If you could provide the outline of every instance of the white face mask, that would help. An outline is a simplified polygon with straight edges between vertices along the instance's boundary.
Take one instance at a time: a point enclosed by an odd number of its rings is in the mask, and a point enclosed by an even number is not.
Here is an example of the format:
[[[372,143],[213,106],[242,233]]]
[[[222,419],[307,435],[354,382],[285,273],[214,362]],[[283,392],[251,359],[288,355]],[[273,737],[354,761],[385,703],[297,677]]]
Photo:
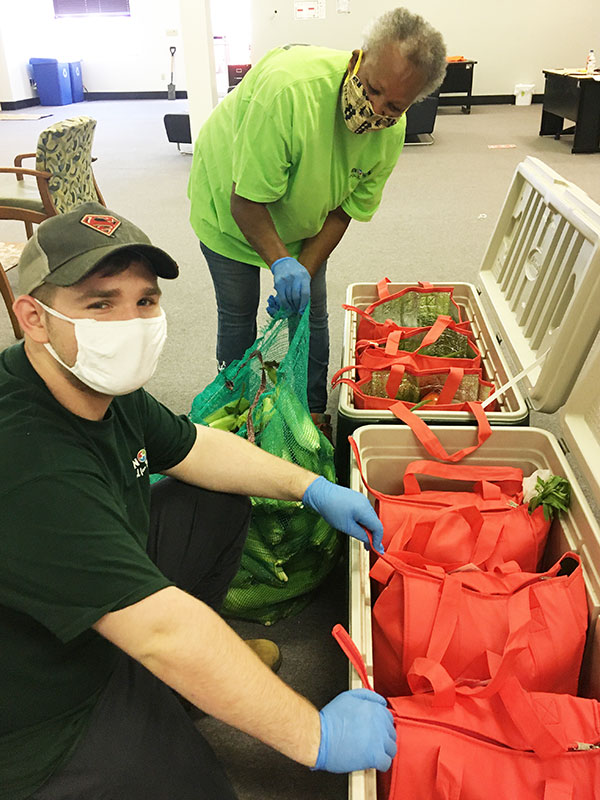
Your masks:
[[[100,393],[113,396],[128,394],[143,386],[153,375],[167,336],[167,323],[164,311],[155,317],[108,321],[88,318],[72,319],[36,301],[51,315],[72,323],[74,327],[78,350],[75,364],[71,367],[64,363],[50,344],[46,342],[45,347],[56,360],[86,385]]]

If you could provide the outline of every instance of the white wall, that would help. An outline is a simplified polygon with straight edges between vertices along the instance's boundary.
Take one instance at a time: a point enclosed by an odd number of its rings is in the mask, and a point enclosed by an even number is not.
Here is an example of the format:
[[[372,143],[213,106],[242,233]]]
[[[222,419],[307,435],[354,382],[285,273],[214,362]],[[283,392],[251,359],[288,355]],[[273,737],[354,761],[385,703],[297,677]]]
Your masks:
[[[402,5],[423,16],[444,35],[449,55],[462,55],[478,62],[475,68],[473,90],[474,94],[512,94],[515,83],[534,83],[537,92],[543,92],[543,68],[584,66],[589,47],[600,51],[600,2],[596,0],[577,0],[571,3],[560,0],[453,0],[400,0],[397,5]],[[351,50],[362,43],[362,32],[371,20],[397,4],[386,0],[350,0],[351,14],[336,13],[336,0],[326,0],[326,18],[322,20],[294,20],[294,0],[251,0],[253,6],[252,27],[252,61],[256,62],[269,48],[290,42],[315,44]]]
[[[22,100],[36,95],[29,85],[28,61],[31,56],[82,59],[84,83],[90,92],[164,91],[169,80],[170,64],[169,45],[177,46],[175,78],[177,89],[187,89],[184,66],[184,38],[195,51],[187,69],[197,91],[211,93],[203,67],[209,58],[207,32],[199,7],[204,8],[208,0],[181,0],[182,8],[188,7],[185,32],[177,0],[131,0],[131,18],[54,19],[52,0],[0,0],[0,101]],[[478,61],[474,75],[474,94],[511,94],[515,83],[534,83],[537,92],[543,91],[542,68],[583,65],[590,46],[600,52],[600,1],[588,0],[566,3],[562,0],[478,0],[402,0],[407,7],[419,12],[444,34],[450,55],[463,55]],[[350,50],[361,44],[361,34],[370,20],[395,5],[388,0],[349,0],[351,14],[336,14],[336,0],[326,0],[326,20],[295,21],[293,0],[248,0],[252,5],[252,58],[254,62],[273,46],[289,42],[306,42]],[[215,0],[224,7],[242,0]],[[167,31],[177,31],[177,36],[168,36]]]
[[[28,62],[30,57],[49,57],[68,61],[81,59],[84,84],[90,92],[165,91],[170,78],[170,45],[176,46],[175,67],[175,83],[178,90],[186,88],[179,4],[173,0],[130,0],[131,17],[110,17],[90,16],[83,18],[54,19],[53,0],[0,0],[0,15],[1,37],[4,44],[5,65],[0,57],[0,101],[20,100],[36,96],[29,83]]]

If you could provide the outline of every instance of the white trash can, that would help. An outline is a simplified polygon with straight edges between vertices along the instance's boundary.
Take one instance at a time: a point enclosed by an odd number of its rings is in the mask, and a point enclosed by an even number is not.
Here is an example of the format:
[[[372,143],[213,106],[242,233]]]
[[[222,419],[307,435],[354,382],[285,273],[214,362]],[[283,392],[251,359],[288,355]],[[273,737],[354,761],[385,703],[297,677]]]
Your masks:
[[[520,83],[515,85],[514,89],[515,99],[515,105],[530,105],[532,102],[532,97],[535,84],[528,84]]]

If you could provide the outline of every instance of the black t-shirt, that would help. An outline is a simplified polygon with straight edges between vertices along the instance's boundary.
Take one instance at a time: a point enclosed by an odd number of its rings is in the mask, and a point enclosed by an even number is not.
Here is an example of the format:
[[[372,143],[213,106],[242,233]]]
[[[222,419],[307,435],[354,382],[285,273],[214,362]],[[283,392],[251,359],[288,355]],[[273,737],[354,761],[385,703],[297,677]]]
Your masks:
[[[187,417],[174,415],[142,389],[113,400],[103,421],[90,421],[74,415],[59,404],[32,367],[21,344],[0,353],[0,686],[0,800],[20,800],[32,794],[66,758],[86,727],[91,711],[114,666],[118,650],[90,628],[105,613],[126,607],[171,584],[145,554],[149,523],[150,475],[178,464],[189,452],[195,440],[195,428]]]

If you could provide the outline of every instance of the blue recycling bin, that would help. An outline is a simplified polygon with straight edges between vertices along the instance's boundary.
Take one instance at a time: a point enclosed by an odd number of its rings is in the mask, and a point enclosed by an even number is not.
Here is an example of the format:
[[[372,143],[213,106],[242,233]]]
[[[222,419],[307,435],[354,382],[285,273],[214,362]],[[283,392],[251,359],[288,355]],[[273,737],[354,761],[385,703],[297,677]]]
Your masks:
[[[85,99],[84,94],[83,82],[81,68],[81,61],[75,61],[73,62],[69,62],[69,67],[71,86],[72,102],[81,102]]]
[[[41,104],[51,106],[68,104],[72,102],[71,82],[69,64],[65,62],[60,62],[56,59],[38,58],[30,58],[29,62],[33,69],[34,78]]]

